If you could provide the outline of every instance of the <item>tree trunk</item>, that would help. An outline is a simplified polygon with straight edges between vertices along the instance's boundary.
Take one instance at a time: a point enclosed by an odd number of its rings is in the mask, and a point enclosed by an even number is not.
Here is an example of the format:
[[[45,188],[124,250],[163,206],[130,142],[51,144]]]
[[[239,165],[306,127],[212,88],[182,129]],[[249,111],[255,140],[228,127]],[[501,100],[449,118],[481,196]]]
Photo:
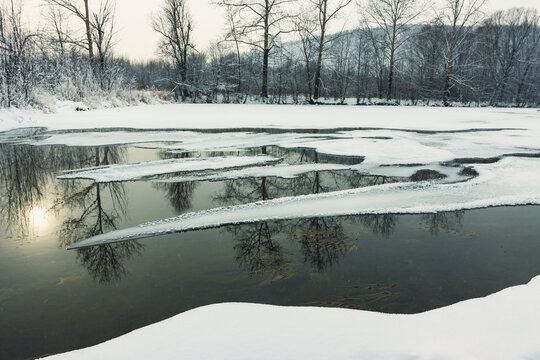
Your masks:
[[[90,24],[89,6],[88,1],[90,0],[84,0],[85,8],[85,18],[86,34],[87,38],[88,48],[89,59],[92,61],[94,56],[93,51],[93,46],[91,33]]]
[[[453,69],[454,53],[454,49],[456,41],[456,30],[457,18],[454,14],[454,18],[451,30],[451,34],[450,41],[448,58],[446,67],[445,76],[445,83],[443,93],[443,103],[445,107],[449,107],[450,89],[450,84],[451,74]]]
[[[390,62],[389,69],[388,82],[387,97],[387,101],[391,100],[392,96],[392,87],[393,83],[394,65],[395,51],[396,29],[396,24],[394,21],[393,28],[392,39],[391,43],[390,56]]]
[[[268,97],[268,66],[270,49],[269,48],[269,4],[266,0],[266,9],[264,21],[264,42],[263,55],[262,78],[262,82],[261,97],[265,102]]]
[[[324,7],[321,9],[322,13],[320,14],[321,28],[317,61],[316,68],[315,80],[314,89],[314,99],[317,100],[320,95],[320,89],[322,86],[321,74],[322,62],[322,54],[324,46],[325,32],[326,22],[327,0],[324,0],[322,6]]]
[[[527,65],[523,74],[521,78],[519,83],[517,92],[516,97],[516,103],[521,103],[521,94],[522,94],[527,76],[530,69],[530,64],[531,63],[527,62]]]
[[[315,81],[314,88],[314,99],[316,100],[319,98],[320,94],[320,89],[322,86],[321,74],[322,62],[322,55],[324,43],[324,35],[325,37],[324,30],[325,32],[324,27],[322,30],[321,28],[321,33],[319,45],[317,62],[316,67]]]
[[[263,58],[262,79],[261,98],[266,99],[268,98],[268,71],[269,53],[269,49],[265,48],[263,52]]]

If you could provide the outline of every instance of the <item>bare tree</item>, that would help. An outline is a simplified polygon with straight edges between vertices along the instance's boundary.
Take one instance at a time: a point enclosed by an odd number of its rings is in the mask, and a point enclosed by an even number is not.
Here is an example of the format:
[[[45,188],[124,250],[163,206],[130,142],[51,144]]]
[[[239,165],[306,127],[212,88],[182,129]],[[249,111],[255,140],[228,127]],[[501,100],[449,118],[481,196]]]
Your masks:
[[[523,49],[538,23],[538,19],[535,11],[522,8],[513,8],[505,11],[498,11],[489,17],[483,24],[484,31],[487,42],[493,51],[492,55],[496,63],[494,70],[495,82],[491,103],[502,102],[504,97],[510,76],[520,58]]]
[[[102,89],[106,88],[105,79],[106,61],[110,56],[114,31],[114,12],[112,4],[109,0],[106,0],[100,4],[99,12],[93,13],[92,22],[91,20],[93,44],[96,48],[98,57],[100,84]]]
[[[63,12],[62,12],[54,6],[50,6],[49,11],[49,22],[51,27],[52,33],[51,38],[51,42],[59,47],[60,55],[61,57],[65,56],[67,44],[70,42],[66,34],[68,33],[67,29],[67,21],[65,17]]]
[[[261,99],[268,99],[268,71],[270,54],[277,44],[278,39],[281,34],[293,31],[284,27],[284,22],[289,19],[293,18],[293,15],[283,9],[286,4],[292,3],[296,0],[218,0],[216,3],[227,7],[234,16],[233,22],[236,26],[235,32],[238,36],[236,42],[245,44],[262,52],[261,91]]]
[[[523,50],[524,53],[521,60],[521,64],[523,69],[519,78],[515,100],[516,104],[521,104],[523,95],[527,82],[537,85],[533,89],[533,94],[539,90],[538,83],[534,81],[534,78],[530,80],[530,75],[533,69],[540,64],[540,24],[539,26],[540,16],[536,15],[533,20],[535,23],[528,40]]]
[[[85,49],[88,53],[89,59],[92,61],[94,57],[93,47],[92,32],[91,17],[89,9],[89,5],[88,0],[83,0],[82,9],[79,3],[78,5],[78,0],[46,0],[48,4],[59,7],[66,10],[73,15],[79,19],[84,22],[85,32],[86,30],[86,39],[83,41],[75,39],[68,35],[69,42],[78,46]]]
[[[360,4],[363,12],[365,13],[365,20],[368,26],[374,26],[380,28],[384,33],[387,44],[389,64],[387,87],[387,100],[392,99],[392,94],[394,75],[394,69],[398,50],[410,37],[406,35],[411,33],[408,26],[420,16],[426,7],[417,0],[370,0]]]
[[[447,29],[445,42],[446,44],[446,54],[445,77],[443,93],[443,101],[445,106],[449,106],[450,91],[454,83],[458,79],[454,77],[454,64],[457,58],[465,48],[466,40],[469,34],[474,30],[473,26],[479,22],[482,16],[482,8],[486,0],[445,0],[443,10],[438,14],[437,21]]]
[[[0,6],[0,61],[1,69],[0,80],[3,86],[2,102],[4,106],[20,106],[29,100],[33,82],[37,81],[33,66],[34,62],[35,41],[39,34],[31,32],[23,25],[22,18],[21,1],[10,0],[5,6]]]
[[[384,74],[386,65],[385,60],[384,54],[387,48],[387,43],[382,33],[371,27],[364,22],[366,25],[363,29],[365,32],[370,44],[372,56],[371,55],[372,60],[370,67],[371,73],[373,73],[373,77],[376,81],[377,95],[379,99],[383,97],[384,87]]]
[[[237,92],[240,93],[242,85],[242,65],[240,43],[240,37],[238,33],[237,28],[235,24],[235,14],[232,12],[236,9],[230,8],[227,11],[227,21],[229,25],[229,31],[225,39],[234,43],[236,59],[237,71]]]
[[[318,20],[319,34],[318,52],[315,72],[314,99],[317,100],[320,95],[320,90],[322,86],[321,74],[323,53],[325,45],[330,41],[325,37],[328,30],[328,25],[332,20],[336,18],[340,11],[350,4],[353,0],[310,0],[316,11]]]
[[[154,17],[152,23],[154,30],[162,36],[162,42],[160,48],[161,52],[166,56],[172,59],[180,78],[176,86],[182,88],[182,98],[189,96],[189,89],[187,76],[188,74],[188,56],[191,50],[195,48],[191,41],[191,37],[193,29],[193,24],[190,12],[187,6],[187,0],[165,0],[163,5],[159,12]]]
[[[307,16],[305,12],[301,12],[295,20],[295,29],[300,39],[302,56],[304,63],[306,87],[306,94],[308,99],[311,99],[312,93],[312,83],[313,79],[312,62],[313,55],[316,47],[314,34],[316,26],[315,22]]]

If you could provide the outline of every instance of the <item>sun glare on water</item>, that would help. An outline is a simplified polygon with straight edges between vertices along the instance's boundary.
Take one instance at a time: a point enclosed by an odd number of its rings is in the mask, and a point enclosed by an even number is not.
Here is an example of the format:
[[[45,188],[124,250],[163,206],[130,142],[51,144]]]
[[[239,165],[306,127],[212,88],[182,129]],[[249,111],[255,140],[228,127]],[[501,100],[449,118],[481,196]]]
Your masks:
[[[46,209],[42,207],[35,207],[31,209],[29,213],[29,217],[30,225],[36,229],[45,227],[47,225],[48,221],[48,214]]]

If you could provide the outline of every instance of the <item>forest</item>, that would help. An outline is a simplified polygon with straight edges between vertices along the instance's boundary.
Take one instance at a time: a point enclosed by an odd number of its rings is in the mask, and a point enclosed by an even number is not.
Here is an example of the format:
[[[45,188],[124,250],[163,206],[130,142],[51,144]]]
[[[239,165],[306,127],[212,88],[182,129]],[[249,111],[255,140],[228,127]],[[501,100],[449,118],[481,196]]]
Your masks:
[[[156,96],[164,101],[216,103],[243,103],[250,102],[315,104],[319,103],[354,104],[461,106],[538,106],[540,102],[540,39],[539,14],[535,9],[515,8],[487,13],[485,0],[442,0],[437,3],[407,0],[216,0],[215,4],[224,8],[228,25],[222,36],[206,49],[197,49],[192,40],[196,27],[187,0],[164,0],[149,20],[161,39],[157,52],[160,56],[153,61],[139,62],[116,56],[114,50],[116,32],[114,0],[53,0],[43,0],[45,19],[39,29],[32,28],[26,20],[24,0],[3,0],[0,10],[0,107],[33,107],[46,110],[50,98],[84,102],[93,97],[135,98],[141,102],[151,101],[146,97]],[[345,13],[354,15],[357,25],[339,30],[340,19]]]

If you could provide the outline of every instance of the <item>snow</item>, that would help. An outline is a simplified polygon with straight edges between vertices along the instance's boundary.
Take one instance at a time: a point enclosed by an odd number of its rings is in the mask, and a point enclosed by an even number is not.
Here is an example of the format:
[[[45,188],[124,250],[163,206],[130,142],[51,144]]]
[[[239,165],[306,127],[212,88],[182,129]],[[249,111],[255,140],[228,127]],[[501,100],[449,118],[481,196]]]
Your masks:
[[[46,358],[51,360],[118,359],[214,359],[227,360],[268,359],[405,360],[415,359],[420,360],[506,360],[511,359],[540,360],[540,313],[537,308],[540,301],[540,276],[531,280],[528,284],[511,287],[486,297],[464,301],[450,306],[414,315],[385,314],[356,310],[307,307],[282,307],[266,305],[234,303],[216,304],[195,309],[95,346]]]
[[[469,108],[398,107],[392,106],[368,107],[344,106],[251,105],[234,104],[165,104],[95,110],[79,112],[65,111],[52,114],[40,114],[34,113],[24,122],[15,126],[44,126],[52,130],[94,129],[98,128],[151,129],[295,129],[316,129],[357,128],[444,131],[479,129],[538,129],[540,125],[538,121],[540,114],[537,109]],[[0,125],[0,131],[5,131],[14,127],[9,125]]]
[[[312,172],[323,171],[349,170],[352,168],[343,165],[335,164],[306,163],[304,164],[293,164],[295,165],[282,164],[271,166],[256,166],[243,169],[217,172],[213,173],[205,173],[165,178],[153,180],[155,182],[175,183],[178,182],[203,181],[216,181],[229,180],[253,177],[267,177],[294,178],[305,173]]]
[[[281,198],[242,205],[217,208],[184,214],[177,217],[148,223],[95,236],[74,244],[72,249],[147,237],[174,232],[194,230],[233,224],[246,223],[269,220],[363,214],[398,213],[427,213],[510,205],[540,204],[540,158],[506,158],[496,163],[473,166],[481,175],[468,181],[455,183],[449,183],[433,181],[387,184],[349,190],[302,196]]]
[[[58,179],[90,179],[100,183],[109,182],[132,181],[152,176],[182,172],[190,172],[206,170],[211,170],[231,168],[262,164],[279,161],[279,159],[271,156],[257,155],[259,156],[233,157],[189,158],[171,159],[128,164],[118,164],[99,167],[74,170],[64,175],[58,176]]]

